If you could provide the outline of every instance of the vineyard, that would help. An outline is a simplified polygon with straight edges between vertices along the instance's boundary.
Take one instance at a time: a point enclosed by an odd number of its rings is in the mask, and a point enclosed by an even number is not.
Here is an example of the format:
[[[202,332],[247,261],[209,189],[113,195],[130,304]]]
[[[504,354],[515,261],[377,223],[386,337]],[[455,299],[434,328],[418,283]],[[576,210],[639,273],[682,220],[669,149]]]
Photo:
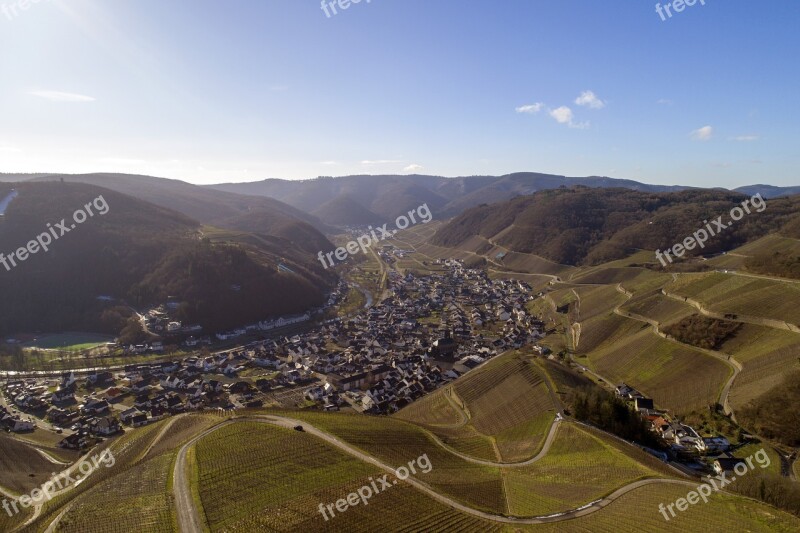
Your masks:
[[[796,324],[800,323],[800,308],[796,304],[800,299],[800,284],[719,273],[703,275],[689,275],[679,277],[677,281],[666,286],[666,291],[698,301],[711,310],[719,313],[752,316]]]
[[[626,382],[654,399],[656,404],[678,413],[704,408],[717,402],[721,388],[732,372],[724,363],[700,352],[663,339],[648,328],[638,333],[627,337],[613,344],[588,354],[593,370],[615,382]]]
[[[333,502],[369,482],[369,476],[378,476],[379,470],[329,446],[307,434],[255,422],[230,425],[208,435],[196,444],[196,455],[200,497],[207,521],[214,531],[227,530],[242,531],[295,529],[304,524],[318,529],[323,519],[317,508],[319,503]],[[353,517],[347,512],[341,519],[346,520]]]
[[[25,509],[19,507],[20,513],[10,517],[5,510],[0,510],[0,531],[6,532],[14,530],[14,529],[27,521],[33,513],[31,508]],[[0,499],[4,497],[1,495]]]
[[[401,419],[414,422],[424,426],[457,426],[465,423],[466,421],[460,412],[453,407],[450,400],[446,396],[451,393],[451,387],[443,387],[432,393],[427,395],[398,412],[395,416]]]
[[[800,354],[800,344],[795,344],[776,349],[755,360],[748,361],[744,364],[744,368],[737,378],[731,392],[731,401],[735,408],[741,408],[754,399],[768,393],[774,387],[782,383],[787,371],[800,368],[798,364],[798,354]]]
[[[511,513],[516,516],[528,516],[548,513],[580,506],[636,479],[672,475],[661,463],[636,449],[609,438],[606,434],[567,423],[561,425],[552,447],[546,456],[529,466],[496,468],[469,463],[433,444],[425,434],[402,422],[372,417],[362,417],[365,423],[357,425],[358,417],[342,415],[330,416],[308,413],[295,413],[296,417],[306,420],[389,464],[402,464],[412,457],[427,454],[434,468],[430,473],[417,477],[439,492],[475,508],[497,514]]]
[[[642,270],[635,279],[621,283],[622,287],[636,295],[642,294],[659,289],[666,284],[672,281],[672,275],[660,273],[649,270]]]
[[[776,253],[789,253],[796,254],[800,252],[800,241],[792,238],[786,237],[776,234],[771,234],[738,248],[735,253],[748,256],[763,255],[770,255]]]
[[[129,472],[137,463],[167,421],[163,421],[126,433],[114,441],[110,446],[115,458],[115,464],[111,467],[101,467],[93,472],[87,481],[75,486],[67,492],[55,497],[44,505],[42,513],[34,524],[49,524],[71,501],[76,501],[100,483],[118,476],[127,476]],[[86,530],[89,533],[94,533],[94,527],[99,528],[99,531],[104,531],[105,524],[98,524]],[[95,491],[93,498],[103,498]],[[66,512],[64,519],[70,519],[70,513]],[[102,449],[95,449],[94,453],[101,453]],[[162,473],[166,476],[167,472]]]
[[[585,274],[583,273],[570,279],[570,282],[585,284],[610,285],[611,284],[615,285],[619,283],[631,281],[637,278],[641,273],[643,269],[635,268],[620,267],[614,268],[605,268],[594,269]]]
[[[540,365],[549,378],[557,394],[562,398],[573,390],[584,387],[591,386],[593,382],[584,376],[579,374],[565,366],[545,359],[540,361]]]
[[[477,459],[495,462],[501,459],[498,455],[492,438],[480,433],[471,425],[467,425],[455,428],[438,428],[432,431],[443,443],[458,452]]]
[[[620,311],[625,312],[629,312],[655,321],[661,324],[667,324],[678,321],[697,312],[695,309],[688,305],[665,296],[658,292],[654,292],[644,296],[634,298],[621,307]]]
[[[623,294],[616,290],[616,286],[601,286],[588,288],[584,287],[575,289],[578,293],[580,297],[580,306],[579,321],[582,322],[589,320],[597,316],[602,316],[611,312],[619,305],[627,301],[627,297]]]
[[[638,463],[596,437],[571,424],[561,424],[555,444],[543,459],[527,467],[508,470],[506,474],[506,486],[511,514],[517,516],[534,516],[569,510],[595,500],[623,485],[645,477],[657,476],[656,472]]]
[[[51,474],[56,466],[43,457],[33,446],[6,435],[0,433],[0,486],[16,493],[27,493],[39,486],[51,478]]]
[[[555,411],[547,388],[537,368],[522,356],[512,353],[496,359],[477,371],[470,373],[453,384],[421,399],[398,413],[397,417],[426,427],[439,437],[442,442],[459,452],[483,460],[507,462],[523,461],[535,454],[547,433],[555,415]],[[469,420],[462,420],[463,413],[469,413]],[[453,403],[464,408],[457,410],[453,407]]]
[[[568,533],[617,533],[621,531],[632,531],[653,532],[657,531],[683,533],[690,531],[724,532],[731,531],[744,531],[756,533],[794,533],[800,526],[800,519],[767,505],[726,493],[716,493],[705,503],[690,505],[686,511],[678,513],[667,522],[659,511],[659,504],[668,504],[686,496],[691,487],[683,485],[670,485],[660,484],[645,486],[626,494],[599,512],[565,522],[521,528],[516,528],[526,531]]]
[[[614,314],[608,314],[581,323],[581,331],[580,342],[578,348],[579,353],[586,353],[603,349],[614,344],[618,341],[643,330],[649,327],[648,325],[643,323]]]
[[[220,417],[212,414],[193,413],[172,419],[169,429],[161,439],[154,445],[145,458],[146,459],[159,456],[164,453],[173,451],[181,446],[206,429],[221,421]]]
[[[504,513],[505,506],[500,469],[471,463],[453,454],[436,443],[430,435],[418,427],[395,419],[349,415],[330,415],[297,412],[288,415],[300,419],[304,419],[387,464],[400,466],[427,453],[434,469],[424,476],[424,482],[433,487],[438,491],[474,508],[494,513]]]
[[[544,381],[532,362],[513,355],[497,361],[455,383],[454,387],[457,393],[463,400],[471,416],[470,423],[479,433],[496,438],[496,444],[502,460],[506,462],[517,462],[533,456],[543,440],[555,415],[555,409]]]
[[[73,500],[68,511],[59,523],[59,532],[70,533],[120,533],[140,531],[169,533],[173,531],[174,513],[171,494],[168,488],[168,474],[174,458],[174,454],[165,454],[133,467],[124,473],[102,481]]]

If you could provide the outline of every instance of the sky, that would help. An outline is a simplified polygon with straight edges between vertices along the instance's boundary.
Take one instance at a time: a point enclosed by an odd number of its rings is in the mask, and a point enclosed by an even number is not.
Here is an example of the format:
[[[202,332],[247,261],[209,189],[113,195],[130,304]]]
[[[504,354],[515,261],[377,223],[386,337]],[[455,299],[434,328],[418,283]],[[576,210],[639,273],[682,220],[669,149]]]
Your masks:
[[[122,172],[180,179],[199,184],[362,174],[498,175],[525,171],[577,176],[609,176],[653,183],[735,188],[747,184],[800,185],[800,60],[800,1],[701,0],[677,13],[668,2],[647,1],[545,0],[363,0],[343,8],[333,0],[323,9],[320,0],[0,0],[0,172]]]

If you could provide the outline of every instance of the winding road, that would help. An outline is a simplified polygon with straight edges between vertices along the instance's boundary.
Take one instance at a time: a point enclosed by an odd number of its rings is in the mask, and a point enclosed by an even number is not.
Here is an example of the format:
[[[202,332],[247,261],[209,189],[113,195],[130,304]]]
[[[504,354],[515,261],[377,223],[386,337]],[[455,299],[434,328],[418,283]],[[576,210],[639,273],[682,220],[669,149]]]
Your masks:
[[[394,468],[340,440],[306,422],[275,415],[254,415],[231,419],[205,431],[184,445],[179,451],[173,475],[173,491],[176,503],[179,529],[182,533],[201,533],[207,529],[194,504],[186,460],[187,451],[202,438],[230,424],[242,422],[261,422],[289,429],[301,424],[306,433],[314,436],[362,461],[376,466],[386,472],[393,474]],[[563,521],[591,514],[607,506],[626,494],[639,488],[653,484],[669,484],[693,487],[697,484],[687,481],[668,479],[646,479],[627,484],[605,497],[573,510],[539,517],[519,518],[492,514],[474,509],[436,491],[427,484],[409,477],[406,482],[440,503],[466,514],[490,521],[511,524],[539,524]],[[544,455],[550,446],[546,443],[541,453],[524,464],[530,464]],[[511,466],[505,464],[489,463],[495,466]],[[557,419],[554,426],[561,422]]]

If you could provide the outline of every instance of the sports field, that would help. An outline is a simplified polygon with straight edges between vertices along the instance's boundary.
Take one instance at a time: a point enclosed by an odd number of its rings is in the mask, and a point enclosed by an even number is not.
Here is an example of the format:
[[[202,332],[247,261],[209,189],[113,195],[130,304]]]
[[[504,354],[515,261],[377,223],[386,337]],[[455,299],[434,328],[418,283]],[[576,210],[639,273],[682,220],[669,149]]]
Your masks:
[[[105,344],[114,340],[113,337],[92,333],[62,333],[58,334],[48,334],[37,337],[35,340],[22,344],[26,348],[33,348],[47,350],[81,351],[91,349]]]

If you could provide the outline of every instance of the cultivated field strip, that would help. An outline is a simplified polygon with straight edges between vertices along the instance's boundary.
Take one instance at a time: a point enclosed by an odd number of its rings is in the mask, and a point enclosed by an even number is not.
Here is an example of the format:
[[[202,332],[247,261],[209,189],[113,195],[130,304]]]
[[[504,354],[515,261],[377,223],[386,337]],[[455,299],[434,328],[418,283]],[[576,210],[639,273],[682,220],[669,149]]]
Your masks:
[[[664,288],[668,294],[687,299],[691,302],[697,302],[709,311],[724,314],[741,315],[740,320],[756,318],[765,321],[764,325],[776,326],[775,322],[797,327],[800,322],[800,308],[797,304],[800,300],[800,283],[783,282],[767,279],[738,275],[719,273],[682,275]]]

